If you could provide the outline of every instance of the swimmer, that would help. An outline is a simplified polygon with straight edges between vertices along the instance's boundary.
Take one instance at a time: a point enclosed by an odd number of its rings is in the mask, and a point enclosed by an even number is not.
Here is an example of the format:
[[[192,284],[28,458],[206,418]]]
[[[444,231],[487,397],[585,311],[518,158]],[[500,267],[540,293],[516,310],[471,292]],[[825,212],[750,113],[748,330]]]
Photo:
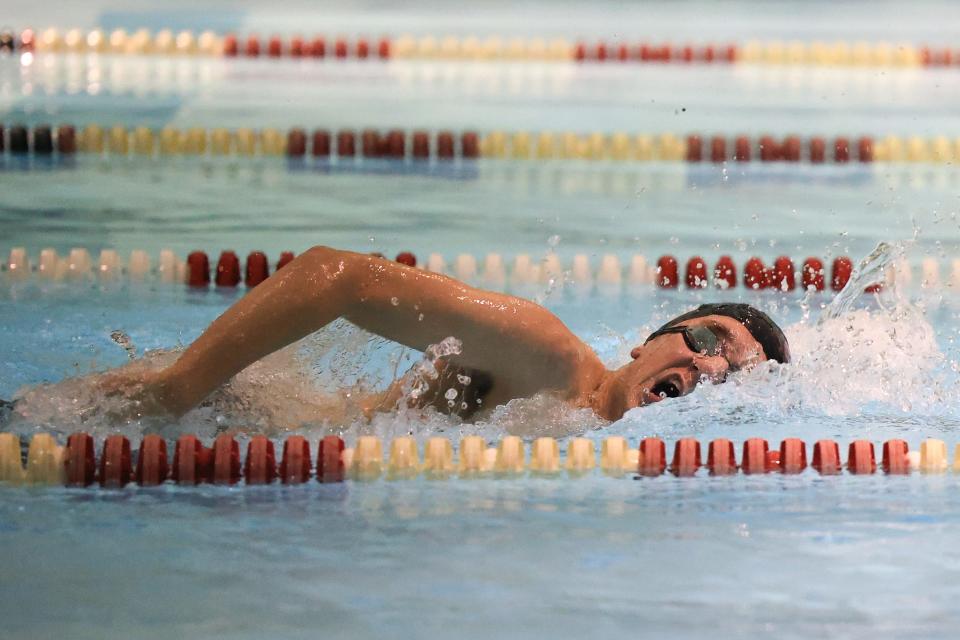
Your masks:
[[[394,409],[402,400],[415,407],[431,407],[466,418],[514,399],[552,393],[577,408],[589,408],[602,418],[614,422],[630,409],[691,393],[700,382],[723,382],[727,374],[770,360],[784,363],[790,360],[788,342],[779,327],[765,314],[746,304],[705,304],[668,322],[631,351],[632,362],[612,371],[606,367],[592,349],[569,330],[553,313],[528,300],[475,288],[452,278],[369,255],[316,246],[299,256],[229,308],[167,368],[134,374],[121,370],[106,375],[99,385],[106,394],[129,398],[132,413],[124,418],[180,417],[247,366],[341,318],[369,332],[422,352],[452,336],[460,342],[460,352],[436,359],[437,374],[413,399],[403,378],[369,400],[368,412]]]
[[[438,359],[437,376],[413,403],[468,417],[480,410],[544,392],[555,394],[577,408],[589,408],[605,420],[618,420],[630,409],[691,393],[701,381],[722,382],[728,374],[770,360],[785,363],[791,358],[784,332],[765,314],[746,304],[705,304],[668,322],[631,351],[632,361],[614,371],[607,368],[589,346],[572,333],[553,313],[528,300],[475,288],[451,278],[373,256],[316,246],[299,256],[227,310],[169,366],[132,381],[121,372],[103,382],[108,392],[120,392],[136,400],[137,414],[177,417],[187,412],[246,366],[342,318],[367,331],[421,352],[451,336],[461,341],[460,353]],[[401,380],[371,402],[372,409],[389,410],[403,399]]]

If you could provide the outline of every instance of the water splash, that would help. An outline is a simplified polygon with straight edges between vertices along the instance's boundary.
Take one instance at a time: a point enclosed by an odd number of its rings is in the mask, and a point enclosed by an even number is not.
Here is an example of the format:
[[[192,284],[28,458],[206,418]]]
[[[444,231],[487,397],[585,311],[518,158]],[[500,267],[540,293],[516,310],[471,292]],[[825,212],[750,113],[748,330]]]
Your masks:
[[[767,363],[752,370],[733,374],[724,385],[702,385],[693,395],[633,411],[625,417],[623,428],[627,433],[654,425],[668,434],[674,431],[690,433],[724,424],[739,430],[748,425],[782,424],[825,417],[854,418],[870,414],[890,418],[948,415],[960,401],[950,361],[940,350],[934,329],[921,306],[907,298],[888,274],[889,265],[904,251],[904,246],[882,243],[859,263],[845,289],[817,314],[811,314],[811,295],[799,302],[803,320],[785,328],[793,358],[790,364]],[[880,293],[864,293],[869,286],[883,282]],[[782,311],[771,315],[782,317]]]
[[[821,314],[819,322],[823,323],[842,316],[851,310],[855,303],[861,298],[868,287],[878,284],[894,287],[894,294],[899,293],[895,288],[895,280],[887,277],[888,269],[898,255],[903,253],[903,248],[881,241],[873,251],[860,261],[854,269],[848,282]]]

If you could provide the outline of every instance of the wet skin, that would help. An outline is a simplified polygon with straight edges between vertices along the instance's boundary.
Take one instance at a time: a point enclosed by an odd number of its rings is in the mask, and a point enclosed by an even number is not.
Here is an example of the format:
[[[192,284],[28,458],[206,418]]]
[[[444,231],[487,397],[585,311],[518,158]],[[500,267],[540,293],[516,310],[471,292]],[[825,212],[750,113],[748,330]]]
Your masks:
[[[693,353],[680,334],[663,335],[631,351],[632,361],[617,370],[608,370],[589,346],[572,333],[553,313],[528,300],[475,288],[451,278],[368,255],[320,247],[306,251],[227,310],[169,367],[136,380],[119,373],[104,380],[105,390],[130,396],[137,415],[182,415],[248,365],[342,317],[365,330],[420,351],[453,335],[462,342],[461,354],[445,358],[446,379],[460,371],[484,381],[483,406],[491,407],[542,392],[555,393],[577,407],[588,407],[607,420],[617,420],[629,409],[691,392],[702,379],[721,381],[727,373],[766,359],[761,346],[738,321],[724,316],[709,316],[684,322],[685,326],[702,325],[712,328],[720,339],[718,356]]]

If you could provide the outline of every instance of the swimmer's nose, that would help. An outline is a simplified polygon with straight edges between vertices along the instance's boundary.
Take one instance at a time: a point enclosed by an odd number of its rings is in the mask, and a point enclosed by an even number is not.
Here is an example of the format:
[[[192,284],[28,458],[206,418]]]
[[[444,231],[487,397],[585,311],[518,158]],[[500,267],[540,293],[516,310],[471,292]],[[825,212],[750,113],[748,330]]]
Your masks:
[[[700,375],[705,376],[715,384],[723,382],[726,378],[729,368],[729,364],[725,358],[721,356],[700,356],[695,359],[695,365]]]

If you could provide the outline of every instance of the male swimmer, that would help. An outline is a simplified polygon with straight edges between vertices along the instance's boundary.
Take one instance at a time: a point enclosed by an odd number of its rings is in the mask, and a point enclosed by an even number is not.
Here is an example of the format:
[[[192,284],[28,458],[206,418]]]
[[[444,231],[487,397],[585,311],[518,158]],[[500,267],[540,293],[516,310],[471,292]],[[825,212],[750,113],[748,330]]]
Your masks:
[[[251,363],[341,318],[365,330],[421,352],[451,336],[461,341],[461,353],[439,358],[436,377],[412,404],[468,417],[479,410],[543,392],[555,394],[576,407],[589,408],[606,420],[615,421],[630,409],[690,393],[700,381],[722,382],[727,374],[769,360],[785,363],[790,359],[788,343],[780,328],[765,314],[746,304],[706,304],[669,322],[632,350],[632,362],[612,371],[551,312],[528,300],[475,288],[451,278],[365,254],[315,247],[304,253],[247,294],[212,323],[169,367],[133,379],[121,371],[103,381],[105,391],[129,396],[135,409],[133,416],[181,416]],[[404,399],[399,381],[377,399],[376,409],[391,409]]]

